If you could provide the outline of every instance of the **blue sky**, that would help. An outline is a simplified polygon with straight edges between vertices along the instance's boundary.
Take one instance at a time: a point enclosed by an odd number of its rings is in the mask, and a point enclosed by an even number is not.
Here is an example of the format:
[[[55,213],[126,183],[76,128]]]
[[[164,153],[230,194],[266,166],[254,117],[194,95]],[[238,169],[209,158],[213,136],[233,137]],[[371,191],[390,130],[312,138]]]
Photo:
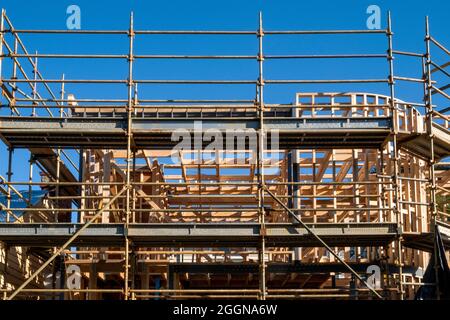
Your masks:
[[[382,12],[382,28],[386,28],[386,11],[392,10],[394,38],[394,49],[424,53],[424,17],[429,14],[432,34],[442,43],[450,47],[450,37],[448,31],[449,1],[273,1],[232,0],[224,1],[84,1],[10,0],[0,2],[17,29],[66,29],[66,8],[73,3],[81,8],[81,29],[128,29],[129,11],[134,11],[135,29],[165,30],[256,30],[258,26],[258,12],[263,11],[264,29],[272,30],[366,29],[367,7],[373,4],[378,5]],[[388,65],[385,59],[371,60],[360,59],[356,60],[290,60],[265,62],[265,79],[338,79],[387,78]],[[182,60],[178,61],[153,60],[136,62],[134,77],[138,79],[230,79],[255,80],[257,76],[257,65],[255,61],[217,60],[202,61]],[[264,54],[276,54],[386,53],[387,41],[385,35],[340,35],[336,36],[267,36],[264,40]],[[254,55],[258,52],[257,39],[253,36],[240,36],[236,37],[218,36],[137,36],[135,54],[231,54]],[[22,35],[29,52],[37,50],[41,53],[106,53],[128,54],[128,40],[125,35],[104,37],[94,36]],[[125,79],[127,72],[127,61],[48,60],[40,59],[39,68],[45,77],[52,79],[60,78],[63,72],[68,79]],[[208,99],[254,99],[254,86],[160,86],[139,87],[139,97],[149,99],[187,99],[191,98]],[[388,94],[387,84],[366,85],[309,85],[267,86],[266,91],[266,101],[274,103],[288,103],[293,101],[295,92],[306,91],[363,91]],[[78,86],[68,84],[65,91],[75,94],[79,98],[125,98],[127,90],[124,85],[106,86]],[[421,67],[416,58],[400,58],[395,61],[395,73],[402,76],[420,77]],[[419,102],[422,96],[422,89],[418,84],[398,83],[396,96],[400,99]],[[26,180],[28,175],[25,165],[28,157],[24,151],[16,151],[14,164],[15,180]],[[0,173],[5,176],[7,167],[2,154],[0,165]],[[435,54],[436,61],[446,63],[444,56]],[[52,86],[55,92],[59,91],[58,86]],[[5,152],[3,144],[0,151]],[[9,62],[5,61],[6,70]]]

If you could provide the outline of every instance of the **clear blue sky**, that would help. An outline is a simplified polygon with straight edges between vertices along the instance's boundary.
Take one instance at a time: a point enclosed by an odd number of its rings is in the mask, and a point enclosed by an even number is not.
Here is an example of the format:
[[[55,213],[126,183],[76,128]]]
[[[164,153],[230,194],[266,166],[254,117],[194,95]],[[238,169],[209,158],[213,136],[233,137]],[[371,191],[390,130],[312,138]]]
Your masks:
[[[17,29],[66,29],[66,7],[76,3],[81,9],[81,29],[128,29],[129,11],[135,11],[135,29],[183,30],[256,30],[258,25],[258,12],[263,11],[265,30],[366,29],[366,8],[373,3],[381,7],[382,15],[382,28],[386,28],[386,11],[392,11],[395,50],[424,52],[424,17],[429,14],[432,34],[445,45],[450,46],[450,36],[448,30],[450,1],[277,1],[273,0],[255,1],[251,0],[205,1],[84,1],[10,0],[0,2]],[[265,61],[265,77],[271,79],[302,79],[387,78],[388,66],[386,60],[299,60]],[[234,79],[255,80],[257,76],[257,65],[255,61],[218,60],[208,61],[177,60],[137,61],[134,77],[140,79]],[[257,39],[253,36],[229,37],[194,36],[137,36],[135,54],[235,54],[252,55],[258,52]],[[301,36],[265,37],[264,42],[264,54],[386,53],[387,41],[385,35],[360,36]],[[128,53],[128,40],[126,36],[66,36],[22,35],[29,52],[37,50],[41,53]],[[126,61],[49,60],[40,59],[39,68],[46,78],[56,79],[64,72],[67,79],[125,79],[127,72]],[[140,98],[154,99],[181,98],[222,99],[252,99],[254,95],[254,86],[229,86],[222,88],[211,86],[149,86],[138,89]],[[266,90],[266,101],[284,103],[293,101],[295,92],[306,91],[363,91],[388,94],[387,84],[372,85],[308,85],[268,86]],[[69,83],[65,91],[75,94],[79,98],[125,98],[127,90],[124,85],[112,86],[77,86]],[[421,65],[413,58],[402,58],[395,61],[395,73],[403,76],[420,77]],[[423,91],[417,84],[398,84],[396,97],[406,100],[420,101]],[[25,165],[28,156],[24,152],[16,151],[14,164],[15,180],[25,180],[28,174]],[[0,174],[5,175],[7,167],[2,154],[0,165]],[[443,56],[436,56],[437,61],[444,63]],[[0,151],[5,152],[3,144]]]

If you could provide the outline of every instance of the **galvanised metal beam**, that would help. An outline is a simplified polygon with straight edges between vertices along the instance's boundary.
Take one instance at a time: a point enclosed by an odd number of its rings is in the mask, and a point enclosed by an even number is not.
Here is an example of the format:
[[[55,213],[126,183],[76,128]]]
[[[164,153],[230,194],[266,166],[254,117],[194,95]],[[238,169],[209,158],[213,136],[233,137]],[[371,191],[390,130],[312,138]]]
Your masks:
[[[171,263],[169,266],[169,273],[184,273],[197,274],[212,273],[235,274],[258,273],[258,265],[255,263],[211,263],[207,264],[201,263]],[[335,262],[329,263],[267,263],[267,269],[269,273],[346,273],[350,272],[343,264]],[[349,262],[349,264],[357,273],[365,274],[369,265],[379,265],[382,269],[386,267],[386,265],[377,261],[363,263],[357,262]],[[404,269],[405,273],[417,274],[421,270],[417,267],[409,266]],[[389,273],[394,273],[394,274],[398,272],[398,266],[392,264],[388,264]]]
[[[15,147],[43,146],[50,147],[94,147],[126,148],[126,138],[127,120],[123,118],[70,118],[16,117],[0,117],[0,133],[6,141]],[[379,147],[391,132],[392,123],[390,117],[316,118],[264,118],[264,130],[270,134],[273,129],[278,131],[281,148],[341,147]],[[220,131],[226,138],[227,130],[245,130],[240,134],[247,135],[252,131],[258,129],[259,123],[257,118],[188,118],[184,119],[162,118],[133,118],[132,129],[133,138],[138,148],[162,149],[175,146],[179,141],[172,141],[172,133],[176,130],[183,129],[192,134],[201,125],[202,130],[214,129]],[[204,142],[205,146],[211,142]]]
[[[100,243],[105,246],[123,246],[123,236],[127,235],[136,247],[154,246],[173,247],[258,247],[260,238],[260,225],[256,223],[212,223],[204,224],[182,223],[132,224],[127,228],[125,224],[108,224],[94,223],[84,230],[73,242],[73,246],[96,246]],[[307,225],[330,246],[383,246],[389,244],[395,237],[395,224],[391,223],[319,223]],[[0,224],[0,240],[10,245],[17,246],[51,247],[60,245],[77,232],[84,225],[73,223],[39,223],[7,224]],[[290,223],[268,223],[265,230],[267,247],[318,247],[323,246],[304,227]]]

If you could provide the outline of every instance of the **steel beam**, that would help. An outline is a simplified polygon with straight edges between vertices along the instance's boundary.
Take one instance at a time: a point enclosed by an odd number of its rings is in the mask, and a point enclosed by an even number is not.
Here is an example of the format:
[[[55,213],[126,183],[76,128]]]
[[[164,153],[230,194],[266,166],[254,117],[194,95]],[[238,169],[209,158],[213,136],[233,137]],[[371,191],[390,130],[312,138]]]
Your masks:
[[[121,118],[50,118],[0,117],[0,132],[8,143],[16,147],[44,146],[49,147],[92,147],[127,148],[127,119]],[[278,131],[281,148],[341,147],[379,147],[390,133],[392,124],[389,117],[358,118],[264,118],[264,129],[269,135],[272,130]],[[203,130],[211,129],[218,130],[226,137],[227,130],[243,130],[243,134],[250,134],[252,130],[257,131],[260,125],[258,119],[207,118],[188,119],[148,118],[133,118],[132,127],[132,134],[137,148],[162,149],[175,146],[179,141],[172,141],[172,133],[176,130],[182,128],[192,133],[200,121]]]
[[[196,263],[178,263],[174,264],[169,264],[169,272],[197,274],[211,273],[240,274],[252,273],[256,274],[258,271],[258,265],[255,263],[212,263],[208,264]],[[340,263],[267,263],[267,271],[270,273],[326,273],[349,273],[348,269]],[[349,262],[349,265],[356,271],[362,274],[366,274],[367,268],[371,265],[378,265],[379,261],[372,261],[374,262],[361,263]],[[414,274],[420,272],[418,267],[407,267],[404,272]],[[398,266],[393,264],[389,264],[388,267],[390,273],[398,273]],[[385,268],[384,264],[379,267]]]
[[[205,224],[183,223],[129,224],[127,229],[125,224],[109,224],[96,223],[82,231],[72,244],[78,246],[92,246],[101,243],[105,246],[123,246],[123,239],[126,233],[135,246],[188,247],[227,247],[258,247],[260,240],[260,225],[256,223],[211,223]],[[382,246],[391,242],[395,236],[395,224],[389,223],[318,223],[316,224],[307,224],[313,231],[331,246]],[[0,241],[17,246],[51,247],[60,245],[82,228],[84,224],[70,223],[38,223],[10,224],[2,223],[0,227]],[[266,247],[286,246],[291,247],[318,247],[322,246],[305,228],[300,225],[288,223],[266,223]]]

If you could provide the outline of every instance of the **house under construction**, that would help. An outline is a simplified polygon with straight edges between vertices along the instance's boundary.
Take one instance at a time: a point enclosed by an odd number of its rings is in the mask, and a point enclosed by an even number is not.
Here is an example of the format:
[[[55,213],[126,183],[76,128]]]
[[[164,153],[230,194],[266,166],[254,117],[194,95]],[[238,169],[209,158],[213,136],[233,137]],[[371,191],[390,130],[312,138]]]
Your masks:
[[[193,299],[197,298],[320,299],[413,299],[420,287],[439,287],[439,277],[429,284],[423,276],[429,264],[437,271],[440,246],[450,249],[450,164],[445,160],[450,154],[448,60],[450,51],[429,33],[427,18],[423,53],[394,50],[390,17],[384,30],[294,30],[272,31],[263,29],[262,16],[255,31],[191,31],[137,30],[131,16],[128,30],[26,30],[14,25],[3,9],[0,28],[0,66],[2,101],[0,112],[0,137],[5,146],[0,158],[7,170],[0,173],[0,259],[0,290],[2,299]],[[250,60],[257,64],[259,72],[251,80],[160,80],[135,77],[136,62],[149,59],[174,60]],[[270,61],[282,59],[370,59],[385,60],[386,74],[378,79],[271,79],[263,67]],[[264,43],[283,36],[335,36],[355,34],[367,37],[385,37],[386,45],[379,54],[266,55]],[[245,37],[259,46],[257,55],[158,55],[136,50],[136,44],[148,37],[192,36]],[[128,41],[125,54],[82,54],[38,53],[28,47],[24,38],[44,36],[120,37]],[[126,61],[129,71],[125,79],[80,79],[45,77],[51,71],[38,67],[38,61],[71,61],[75,59]],[[175,85],[248,86],[250,99],[154,99],[144,94],[146,85]],[[269,86],[300,86],[290,103],[267,103],[264,93]],[[113,84],[123,90],[122,98],[75,94],[75,87]],[[303,92],[306,84],[341,85],[367,85],[367,91]],[[417,78],[395,75],[395,63],[404,56],[422,71]],[[410,82],[424,99],[413,103],[396,96],[396,84]],[[27,179],[16,180],[13,169],[18,149],[27,152]],[[236,135],[227,146],[208,148],[213,139],[204,139],[207,131],[217,140],[231,131]],[[192,137],[186,148],[179,149],[173,133]],[[387,94],[369,93],[374,84],[384,84]],[[440,299],[441,290],[434,290],[436,299]]]

